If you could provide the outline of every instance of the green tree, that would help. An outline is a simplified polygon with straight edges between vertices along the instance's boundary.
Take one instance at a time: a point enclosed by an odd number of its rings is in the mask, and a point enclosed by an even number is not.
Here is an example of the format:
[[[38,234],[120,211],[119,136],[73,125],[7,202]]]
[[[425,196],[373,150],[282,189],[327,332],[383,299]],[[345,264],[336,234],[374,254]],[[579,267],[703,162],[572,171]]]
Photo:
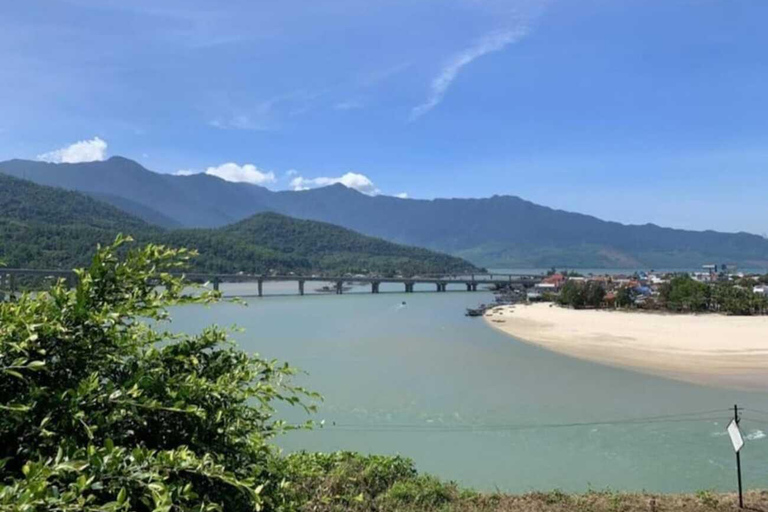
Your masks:
[[[157,331],[156,324],[168,318],[168,306],[215,301],[218,294],[184,295],[185,281],[170,274],[185,267],[193,253],[152,245],[139,250],[122,251],[127,239],[119,237],[115,243],[98,251],[89,269],[77,271],[79,282],[73,290],[58,282],[49,292],[20,297],[15,303],[0,303],[0,498],[1,510],[112,511],[239,511],[278,506],[281,494],[281,482],[270,438],[289,426],[274,418],[274,403],[281,401],[311,409],[315,395],[291,384],[293,368],[238,351],[229,341],[227,332],[213,326],[194,336]]]
[[[616,306],[620,308],[626,308],[630,307],[634,305],[635,297],[634,293],[630,287],[626,286],[622,286],[616,293]]]
[[[580,284],[575,281],[567,281],[560,290],[558,298],[558,302],[562,305],[570,306],[576,309],[582,309],[586,304],[586,299],[583,288]]]
[[[593,281],[589,281],[583,285],[584,289],[585,303],[589,306],[596,308],[601,307],[606,295],[606,291],[602,284]]]
[[[568,280],[561,289],[558,299],[559,304],[570,306],[576,309],[581,309],[585,307],[591,307],[598,308],[602,306],[606,293],[605,288],[599,283],[591,281],[585,283]]]
[[[680,275],[672,278],[670,282],[661,287],[660,294],[662,300],[667,308],[674,311],[682,311],[699,312],[706,311],[709,307],[711,295],[711,289],[707,284],[696,281],[688,275]]]

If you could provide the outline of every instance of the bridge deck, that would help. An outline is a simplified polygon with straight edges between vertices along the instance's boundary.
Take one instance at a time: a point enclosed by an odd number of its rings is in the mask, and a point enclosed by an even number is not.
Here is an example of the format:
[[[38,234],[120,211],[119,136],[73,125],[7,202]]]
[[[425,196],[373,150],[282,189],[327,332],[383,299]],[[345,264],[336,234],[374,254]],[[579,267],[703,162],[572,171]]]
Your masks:
[[[361,283],[370,284],[372,293],[378,293],[380,283],[393,283],[404,284],[406,292],[412,292],[415,284],[434,284],[438,292],[446,291],[448,285],[466,285],[467,291],[476,291],[478,285],[491,285],[502,286],[511,285],[527,287],[533,286],[541,280],[541,276],[535,276],[516,274],[476,274],[435,276],[437,275],[397,277],[361,276],[292,275],[227,274],[188,273],[180,274],[191,280],[213,283],[214,288],[218,290],[221,283],[236,283],[253,282],[258,283],[258,290],[261,297],[263,282],[298,282],[299,294],[304,295],[304,283],[311,282],[335,283],[337,293],[342,293],[344,283]],[[0,289],[15,291],[16,276],[54,277],[71,279],[77,275],[72,271],[37,269],[0,268]]]

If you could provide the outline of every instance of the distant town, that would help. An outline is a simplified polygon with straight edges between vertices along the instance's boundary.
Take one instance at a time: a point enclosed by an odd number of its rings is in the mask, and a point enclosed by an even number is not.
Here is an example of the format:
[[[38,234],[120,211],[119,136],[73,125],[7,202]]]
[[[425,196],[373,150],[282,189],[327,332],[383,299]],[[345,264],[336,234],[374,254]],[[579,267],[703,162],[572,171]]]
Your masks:
[[[593,274],[583,275],[575,271],[564,271],[550,270],[542,280],[527,292],[526,297],[529,302],[551,301],[578,309],[585,308],[611,308],[661,310],[681,312],[716,312],[735,315],[768,314],[768,275],[741,272],[733,265],[706,264],[697,272],[671,272],[643,271],[630,274]]]

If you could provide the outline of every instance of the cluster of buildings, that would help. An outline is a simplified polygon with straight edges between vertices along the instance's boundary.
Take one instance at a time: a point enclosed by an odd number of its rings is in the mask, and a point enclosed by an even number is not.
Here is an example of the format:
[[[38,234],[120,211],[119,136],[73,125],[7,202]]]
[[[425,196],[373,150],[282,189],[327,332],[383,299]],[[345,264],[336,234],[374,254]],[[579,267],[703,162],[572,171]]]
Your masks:
[[[681,272],[637,272],[631,275],[621,274],[608,274],[583,276],[576,273],[551,273],[544,278],[527,293],[530,301],[544,300],[548,297],[557,294],[567,281],[571,281],[585,283],[590,282],[597,283],[606,290],[605,300],[609,304],[616,299],[616,293],[623,288],[629,288],[633,293],[636,305],[642,305],[648,300],[659,294],[661,286],[668,282]],[[712,283],[724,281],[744,281],[751,282],[752,292],[768,296],[768,284],[762,283],[758,280],[759,275],[738,272],[734,265],[703,265],[701,271],[688,272],[692,279],[705,283]]]

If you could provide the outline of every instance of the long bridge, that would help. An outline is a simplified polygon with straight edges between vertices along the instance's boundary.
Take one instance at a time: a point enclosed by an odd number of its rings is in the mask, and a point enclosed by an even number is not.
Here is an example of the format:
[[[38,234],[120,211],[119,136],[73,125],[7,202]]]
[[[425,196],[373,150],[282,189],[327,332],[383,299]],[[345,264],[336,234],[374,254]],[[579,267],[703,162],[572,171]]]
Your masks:
[[[500,273],[481,273],[461,275],[431,275],[400,277],[299,275],[237,274],[184,273],[185,278],[191,281],[209,283],[218,291],[222,283],[257,283],[258,297],[264,296],[263,285],[267,282],[297,282],[298,295],[304,295],[306,282],[331,283],[330,292],[342,295],[345,283],[364,284],[370,285],[371,293],[378,294],[382,283],[402,284],[404,293],[412,293],[416,284],[435,285],[435,292],[446,292],[449,285],[461,285],[469,292],[476,291],[480,285],[507,286],[529,288],[540,282],[542,276]],[[0,268],[0,289],[15,294],[20,276],[28,276],[38,278],[62,278],[71,283],[75,283],[76,275],[73,271],[34,269]]]

